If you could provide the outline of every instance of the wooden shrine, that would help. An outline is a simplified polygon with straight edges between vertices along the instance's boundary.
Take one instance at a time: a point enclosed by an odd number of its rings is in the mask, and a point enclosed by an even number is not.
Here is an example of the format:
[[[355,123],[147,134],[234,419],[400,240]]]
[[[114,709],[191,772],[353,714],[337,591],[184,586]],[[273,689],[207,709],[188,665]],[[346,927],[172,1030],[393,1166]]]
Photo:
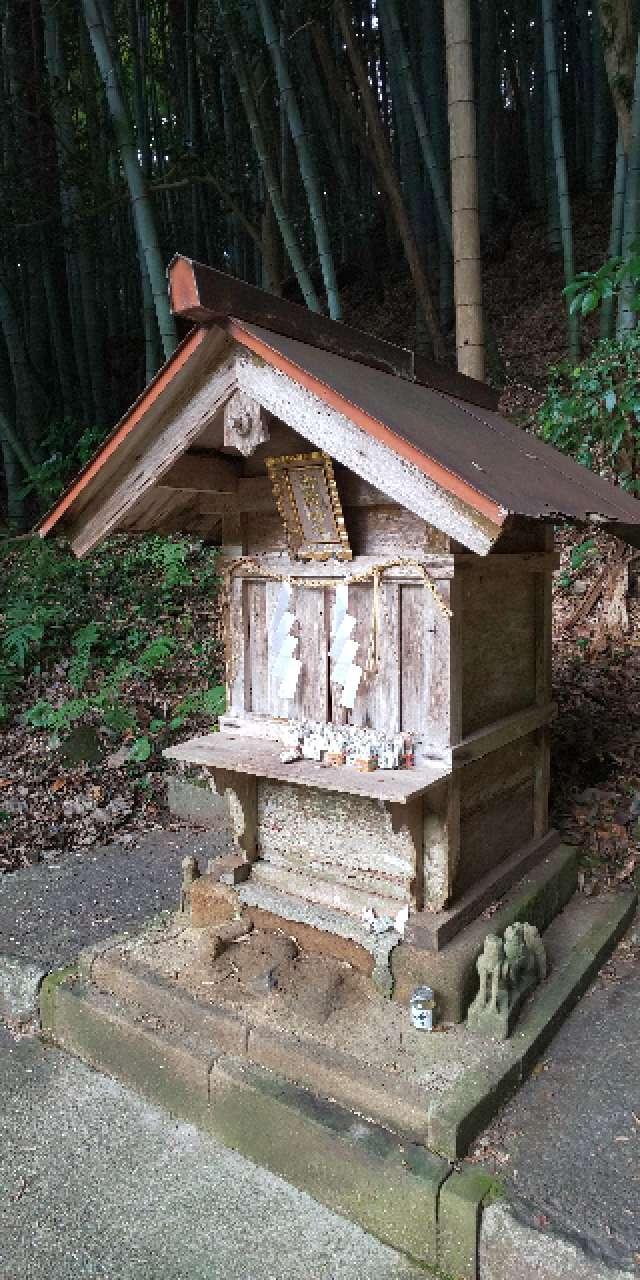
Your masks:
[[[217,732],[189,740],[165,754],[202,774],[229,800],[236,847],[208,874],[210,897],[271,926],[294,921],[312,949],[347,957],[363,970],[392,974],[386,991],[406,1000],[409,982],[430,976],[429,960],[558,845],[548,823],[549,725],[554,713],[551,690],[551,580],[554,522],[594,523],[636,543],[640,534],[638,502],[499,417],[489,388],[178,257],[169,275],[173,311],[195,327],[39,528],[42,535],[63,527],[76,554],[84,555],[112,531],[184,531],[219,541],[227,614],[228,707]]]

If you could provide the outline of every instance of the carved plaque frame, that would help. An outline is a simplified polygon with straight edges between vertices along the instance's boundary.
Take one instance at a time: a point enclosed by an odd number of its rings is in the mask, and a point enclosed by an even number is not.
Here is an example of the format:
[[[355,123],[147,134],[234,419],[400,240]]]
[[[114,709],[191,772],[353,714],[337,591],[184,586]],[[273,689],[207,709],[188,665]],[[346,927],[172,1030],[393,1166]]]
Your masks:
[[[311,560],[325,560],[335,557],[342,560],[352,560],[352,553],[347,534],[331,458],[322,452],[266,458],[266,463],[277,507],[285,527],[289,548],[295,557]]]

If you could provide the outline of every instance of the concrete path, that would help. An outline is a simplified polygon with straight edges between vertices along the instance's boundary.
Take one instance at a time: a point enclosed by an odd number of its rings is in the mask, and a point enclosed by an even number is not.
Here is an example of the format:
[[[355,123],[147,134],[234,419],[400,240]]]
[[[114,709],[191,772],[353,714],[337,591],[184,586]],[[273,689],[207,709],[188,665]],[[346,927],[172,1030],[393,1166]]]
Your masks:
[[[422,1273],[398,1255],[281,1180],[147,1103],[115,1082],[59,1052],[43,1048],[38,1040],[28,1038],[11,1047],[0,1043],[0,1280],[182,1280],[418,1280]]]
[[[76,855],[70,854],[52,864],[40,863],[0,878],[0,953],[21,956],[49,968],[61,967],[73,961],[82,947],[116,932],[121,932],[166,909],[173,909],[178,903],[181,859],[188,854],[200,857],[206,866],[207,857],[217,852],[223,837],[214,832],[183,833],[161,830],[141,837],[134,848],[114,844]]]
[[[491,1168],[506,1182],[511,1197],[530,1220],[582,1241],[589,1249],[613,1265],[640,1268],[640,925],[637,921],[556,1037],[531,1077],[482,1136]]]

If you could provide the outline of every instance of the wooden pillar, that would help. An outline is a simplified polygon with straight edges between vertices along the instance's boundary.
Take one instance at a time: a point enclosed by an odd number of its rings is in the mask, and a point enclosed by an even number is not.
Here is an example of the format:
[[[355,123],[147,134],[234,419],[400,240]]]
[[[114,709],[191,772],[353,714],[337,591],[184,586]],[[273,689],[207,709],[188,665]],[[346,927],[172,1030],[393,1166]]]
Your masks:
[[[451,898],[460,850],[460,787],[458,774],[453,774],[430,788],[424,802],[424,904],[426,909],[435,911],[442,910]]]
[[[552,574],[549,569],[535,575],[535,696],[537,705],[546,705],[551,701],[552,691]],[[547,724],[536,731],[535,741],[534,792],[534,837],[546,835],[549,825],[550,756],[550,730]],[[545,530],[546,551],[553,551],[553,528]]]
[[[215,768],[213,772],[214,788],[216,793],[224,797],[228,804],[235,852],[246,862],[254,862],[257,857],[257,783],[255,776]]]

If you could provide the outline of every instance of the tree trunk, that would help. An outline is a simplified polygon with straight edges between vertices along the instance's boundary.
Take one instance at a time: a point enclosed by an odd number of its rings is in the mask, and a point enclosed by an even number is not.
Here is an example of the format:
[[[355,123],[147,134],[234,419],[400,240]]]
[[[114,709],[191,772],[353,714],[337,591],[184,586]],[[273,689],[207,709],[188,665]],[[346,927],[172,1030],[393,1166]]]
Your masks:
[[[440,226],[445,239],[451,244],[451,211],[442,180],[438,162],[413,74],[396,6],[395,0],[381,0],[387,13],[396,53],[399,77],[402,81],[406,93],[418,138],[425,167],[430,182]]]
[[[628,149],[628,161],[624,205],[624,219],[622,239],[622,256],[627,257],[631,254],[637,239],[640,222],[640,37],[639,35],[635,74],[635,85]],[[618,327],[622,330],[633,329],[637,323],[637,313],[633,308],[635,290],[633,284],[626,282],[621,293]]]
[[[485,377],[485,359],[478,189],[477,148],[470,10],[469,0],[447,0],[445,7],[445,36],[447,57],[448,103],[450,138],[453,240],[457,365],[460,372],[481,380]]]
[[[558,69],[554,0],[542,0],[542,7],[545,65],[545,80],[549,110],[552,147],[553,151],[556,189],[558,198],[563,254],[565,285],[571,283],[575,275],[572,223],[567,168],[561,112]],[[568,343],[570,356],[577,359],[580,348],[578,313],[568,316]]]
[[[600,20],[605,64],[625,151],[628,155],[631,137],[631,112],[632,108],[636,49],[634,34],[635,26],[632,0],[598,0],[598,12]]]
[[[380,121],[377,104],[372,92],[366,68],[361,58],[354,36],[350,15],[344,0],[336,0],[335,9],[341,31],[347,50],[369,129],[370,138],[374,151],[379,179],[387,194],[396,227],[401,239],[418,300],[423,310],[435,358],[442,359],[444,352],[442,338],[425,268],[407,213],[402,194],[394,169],[391,152]]]
[[[617,144],[611,219],[611,226],[608,253],[609,259],[621,255],[624,212],[624,205],[627,169],[627,161],[623,143],[621,130],[619,130]],[[613,296],[603,300],[600,317],[600,335],[604,338],[612,337],[613,319]]]
[[[133,220],[140,245],[146,261],[165,358],[169,358],[175,348],[177,339],[175,323],[170,310],[163,262],[156,225],[155,214],[139,160],[126,102],[122,92],[114,57],[98,0],[82,0],[84,14],[97,63],[103,82],[130,196]]]
[[[478,74],[478,118],[477,122],[478,150],[479,207],[481,235],[485,236],[492,230],[494,204],[495,180],[495,109],[498,93],[496,79],[498,40],[495,0],[484,0],[480,10]]]
[[[602,190],[606,187],[612,113],[602,46],[602,33],[599,19],[596,12],[591,13],[592,69],[592,129],[590,167],[589,171],[591,188],[596,191]],[[619,142],[624,156],[624,144],[619,130]]]
[[[341,306],[321,187],[316,171],[316,166],[294,87],[289,72],[288,61],[281,43],[269,0],[256,0],[257,9],[261,19],[266,44],[273,62],[281,98],[284,102],[291,136],[297,152],[301,178],[306,192],[310,215],[314,231],[322,275],[326,291],[329,313],[332,319],[341,319]]]
[[[311,311],[319,312],[321,308],[314,286],[304,260],[301,248],[285,207],[281,189],[259,115],[256,107],[248,70],[242,49],[231,19],[222,0],[219,0],[219,8],[232,58],[233,66],[254,145],[262,170],[267,189],[284,244],[306,304]]]

